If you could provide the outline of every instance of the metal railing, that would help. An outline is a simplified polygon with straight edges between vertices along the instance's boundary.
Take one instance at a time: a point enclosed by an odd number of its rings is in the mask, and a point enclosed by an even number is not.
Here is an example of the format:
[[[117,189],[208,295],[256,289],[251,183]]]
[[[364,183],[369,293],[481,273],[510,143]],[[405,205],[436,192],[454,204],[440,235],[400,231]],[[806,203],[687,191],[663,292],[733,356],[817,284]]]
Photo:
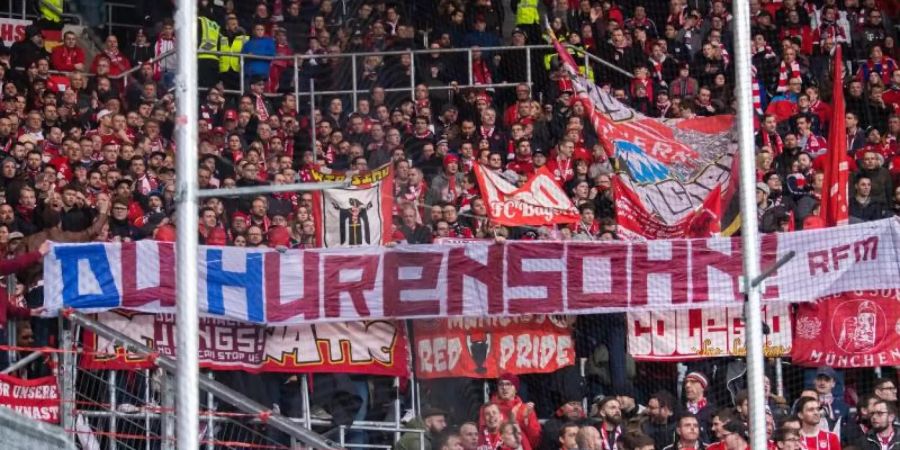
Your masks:
[[[238,94],[245,92],[246,74],[246,65],[248,61],[290,61],[293,71],[294,94],[298,98],[314,95],[336,96],[341,95],[351,96],[354,104],[361,93],[369,92],[358,88],[360,77],[360,61],[370,57],[387,57],[409,55],[411,59],[410,74],[406,87],[385,88],[385,93],[408,92],[414,96],[416,84],[416,70],[417,58],[433,54],[446,54],[455,55],[464,54],[467,62],[465,76],[454,85],[438,86],[430,86],[429,90],[448,90],[470,88],[493,89],[514,87],[522,82],[476,83],[472,69],[473,51],[479,51],[485,54],[494,54],[502,52],[525,52],[526,67],[523,68],[526,76],[525,83],[532,85],[534,77],[532,69],[532,62],[536,52],[546,52],[552,50],[552,45],[536,45],[534,46],[506,46],[477,49],[468,48],[448,49],[399,50],[395,51],[330,54],[297,54],[289,56],[277,56],[271,57],[246,54],[237,54],[225,52],[202,51],[197,53],[240,58],[240,90],[226,90],[225,93]],[[350,59],[351,89],[326,90],[313,92],[303,91],[300,80],[304,63],[308,61],[325,59]],[[269,92],[268,95],[278,95]]]
[[[243,94],[246,90],[246,62],[254,60],[271,61],[291,61],[293,72],[293,82],[294,94],[299,103],[300,97],[323,96],[349,96],[355,106],[360,94],[368,94],[368,91],[359,89],[360,74],[360,62],[370,57],[384,58],[408,55],[411,61],[407,86],[384,88],[385,93],[409,92],[414,98],[416,85],[416,64],[421,62],[421,58],[434,54],[465,55],[466,67],[465,74],[462,79],[448,85],[428,86],[429,91],[453,90],[470,88],[487,89],[513,88],[522,83],[534,86],[534,58],[555,51],[551,45],[531,45],[529,46],[510,46],[488,47],[478,49],[468,48],[404,50],[377,52],[365,52],[318,55],[300,54],[272,57],[222,52],[198,52],[198,54],[210,54],[218,56],[237,57],[240,63],[240,90],[225,90],[229,94]],[[301,82],[302,66],[308,61],[325,59],[350,59],[351,88],[344,89],[315,91],[312,81],[308,90],[303,90],[304,86]],[[481,52],[483,58],[490,58],[497,54],[508,56],[516,52],[525,52],[524,71],[525,81],[488,83],[477,83],[473,71],[473,55],[476,51]],[[599,64],[626,76],[633,78],[632,74],[605,60],[589,53],[584,52],[584,64],[588,66]],[[266,93],[270,96],[280,95],[273,93]]]
[[[63,363],[59,371],[63,428],[81,439],[99,440],[108,444],[104,448],[116,449],[120,448],[133,449],[157,447],[174,448],[174,420],[189,420],[175,417],[174,410],[173,375],[176,369],[174,360],[157,354],[145,345],[119,333],[85,315],[74,312],[68,315],[69,324],[61,326]],[[335,449],[335,444],[310,430],[209,377],[200,377],[198,389],[207,393],[206,411],[198,418],[198,431],[203,433],[206,448],[229,447],[228,442],[240,443],[233,446],[246,447],[247,441],[259,448],[294,448],[299,442],[308,448]],[[93,371],[80,368],[76,337],[82,327],[108,340],[118,343],[132,353],[154,357],[159,370]],[[291,439],[287,445],[264,430],[277,430]],[[238,413],[218,412],[218,404],[230,404]]]
[[[134,29],[143,28],[139,25],[122,22],[115,22],[113,13],[114,9],[118,8],[134,10],[136,5],[123,3],[106,2],[104,6],[106,10],[106,23],[107,29],[110,33],[114,27]]]

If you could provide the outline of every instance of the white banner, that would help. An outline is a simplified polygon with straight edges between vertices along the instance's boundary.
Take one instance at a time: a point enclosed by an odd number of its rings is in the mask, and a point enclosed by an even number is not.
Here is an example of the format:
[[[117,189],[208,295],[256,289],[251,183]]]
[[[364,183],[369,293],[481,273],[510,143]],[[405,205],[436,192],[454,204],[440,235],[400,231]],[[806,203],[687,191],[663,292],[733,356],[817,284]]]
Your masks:
[[[746,356],[746,338],[742,306],[722,308],[710,308],[669,311],[644,311],[628,313],[628,352],[635,360],[648,361],[680,361],[713,357]],[[792,343],[790,304],[782,303],[771,303],[763,306],[762,316],[769,332],[765,337],[764,350],[766,357],[785,357],[790,354]]]
[[[739,305],[742,300],[738,282],[742,274],[740,238],[719,238],[596,242],[569,241],[559,242],[537,241],[473,242],[462,245],[403,245],[392,248],[374,246],[277,252],[269,249],[230,247],[201,247],[198,255],[199,273],[198,307],[204,316],[260,323],[297,323],[404,318],[538,314],[583,314],[629,311],[673,310]],[[857,290],[900,288],[900,219],[888,219],[863,224],[800,232],[763,235],[761,246],[762,267],[769,267],[791,251],[796,255],[767,281],[763,299],[772,302],[803,302],[838,293]],[[96,312],[119,308],[158,313],[174,313],[176,260],[173,243],[142,241],[135,243],[54,244],[44,260],[46,304],[50,315],[65,307]]]
[[[14,43],[25,39],[25,28],[32,24],[32,20],[22,20],[9,18],[0,18],[0,38],[7,47],[10,47]]]

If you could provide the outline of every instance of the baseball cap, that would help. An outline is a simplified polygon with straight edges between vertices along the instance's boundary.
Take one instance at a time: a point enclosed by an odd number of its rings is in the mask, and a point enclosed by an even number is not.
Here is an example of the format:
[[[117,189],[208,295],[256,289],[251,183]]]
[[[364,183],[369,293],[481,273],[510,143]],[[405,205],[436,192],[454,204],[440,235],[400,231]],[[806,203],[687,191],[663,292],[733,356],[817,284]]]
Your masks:
[[[20,239],[24,238],[24,234],[23,233],[18,231],[15,231],[8,234],[8,240]]]
[[[832,368],[828,366],[824,366],[818,368],[816,372],[816,377],[823,376],[827,377],[831,379],[837,379],[837,372]]]
[[[237,120],[238,118],[238,114],[236,110],[234,109],[229,109],[225,111],[224,119],[227,120]]]

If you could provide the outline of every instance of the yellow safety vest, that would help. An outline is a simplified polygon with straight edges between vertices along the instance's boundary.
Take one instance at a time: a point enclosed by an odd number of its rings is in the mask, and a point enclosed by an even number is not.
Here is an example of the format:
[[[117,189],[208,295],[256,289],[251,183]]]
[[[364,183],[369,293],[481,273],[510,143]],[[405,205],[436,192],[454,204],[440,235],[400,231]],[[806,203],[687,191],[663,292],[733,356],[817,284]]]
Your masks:
[[[585,51],[581,48],[568,44],[563,44],[567,51],[573,58],[578,66],[579,73],[585,76],[589,81],[594,81],[594,72],[590,66],[585,66],[584,63]],[[549,71],[551,69],[552,63],[555,59],[558,59],[558,55],[554,52],[547,54],[544,58],[544,63],[545,69]]]
[[[44,19],[50,22],[58,23],[62,21],[63,5],[63,0],[39,0],[39,11]]]
[[[200,44],[198,47],[198,51],[218,51],[219,37],[219,25],[215,22],[205,17],[199,17],[198,19],[201,25]],[[210,59],[218,61],[218,55],[212,54],[199,54],[197,59]]]
[[[244,43],[249,40],[249,36],[245,35],[237,35],[230,44],[227,36],[220,36],[219,47],[219,51],[225,53],[240,54]],[[230,71],[235,72],[240,72],[240,58],[237,56],[227,56],[221,55],[219,59],[219,69],[221,73]]]
[[[540,17],[538,9],[538,0],[520,0],[517,6],[516,15],[516,25],[529,25],[538,24],[540,21]]]

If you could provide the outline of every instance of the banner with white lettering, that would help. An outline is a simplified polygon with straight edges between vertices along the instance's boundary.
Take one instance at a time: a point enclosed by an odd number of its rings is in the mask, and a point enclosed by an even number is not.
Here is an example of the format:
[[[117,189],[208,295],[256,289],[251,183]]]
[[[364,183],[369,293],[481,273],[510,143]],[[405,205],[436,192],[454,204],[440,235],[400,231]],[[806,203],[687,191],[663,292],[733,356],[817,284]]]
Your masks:
[[[241,370],[249,372],[293,372],[361,373],[390,376],[408,376],[408,346],[403,325],[393,321],[364,321],[278,326],[269,327],[240,322],[201,318],[199,331],[200,367],[218,370]],[[105,325],[153,349],[161,355],[175,358],[175,316],[170,314],[134,314],[123,312],[111,312],[98,314],[98,320]],[[153,360],[147,356],[129,353],[121,346],[86,331],[85,342],[85,356],[80,362],[86,369],[109,370],[148,368],[153,366]]]
[[[480,189],[487,204],[488,215],[493,222],[509,226],[562,224],[575,223],[581,218],[571,200],[555,181],[552,174],[546,166],[542,167],[520,188],[512,185],[497,173],[476,163],[473,168]]]
[[[627,106],[579,72],[577,63],[554,37],[552,41],[563,67],[568,71],[576,96],[588,102],[587,114],[607,155],[617,160],[618,177],[635,196],[627,200],[652,217],[655,223],[645,228],[633,223],[627,223],[620,227],[634,234],[656,239],[674,237],[667,228],[695,220],[688,218],[700,208],[709,209],[708,201],[712,195],[721,195],[726,205],[736,192],[729,188],[734,156],[737,152],[735,118],[732,114],[688,119],[650,118]],[[659,230],[660,235],[651,235]]]
[[[714,357],[746,356],[746,338],[742,307],[736,307],[694,309],[671,311],[653,311],[631,312],[627,313],[628,327],[628,353],[637,361],[681,361]],[[763,344],[766,357],[787,357],[791,350],[792,335],[791,330],[790,305],[785,303],[769,303],[762,307],[762,318],[769,331]]]
[[[8,48],[18,41],[22,41],[26,38],[25,33],[25,29],[32,24],[32,20],[23,20],[4,17],[0,19],[0,39]]]
[[[533,314],[582,314],[644,310],[670,310],[737,305],[742,301],[738,281],[742,273],[740,238],[715,237],[703,239],[586,242],[582,241],[517,241],[385,247],[363,247],[278,251],[269,249],[234,247],[201,247],[197,256],[199,275],[198,305],[202,315],[214,318],[273,324],[465,316],[473,317]],[[762,267],[768,267],[791,251],[796,255],[767,280],[764,301],[803,302],[838,293],[864,289],[900,289],[900,219],[887,219],[857,225],[762,236],[760,250]],[[50,315],[65,307],[97,313],[115,308],[157,313],[175,312],[174,271],[177,264],[172,243],[141,241],[134,243],[54,244],[44,260],[45,304]]]
[[[518,317],[433,319],[414,321],[414,347],[417,357],[416,375],[424,379],[451,377],[496,378],[505,373],[523,374],[534,373],[549,373],[575,363],[575,351],[571,333],[573,320],[566,316],[535,315]]]
[[[806,366],[829,366],[835,368],[853,368],[900,365],[900,289],[849,292],[824,298],[817,301],[799,305],[796,315],[794,348],[791,357],[794,363]]]
[[[32,419],[52,423],[59,423],[60,399],[56,376],[50,376],[34,379],[22,379],[8,375],[0,374],[0,406],[13,410]]]

